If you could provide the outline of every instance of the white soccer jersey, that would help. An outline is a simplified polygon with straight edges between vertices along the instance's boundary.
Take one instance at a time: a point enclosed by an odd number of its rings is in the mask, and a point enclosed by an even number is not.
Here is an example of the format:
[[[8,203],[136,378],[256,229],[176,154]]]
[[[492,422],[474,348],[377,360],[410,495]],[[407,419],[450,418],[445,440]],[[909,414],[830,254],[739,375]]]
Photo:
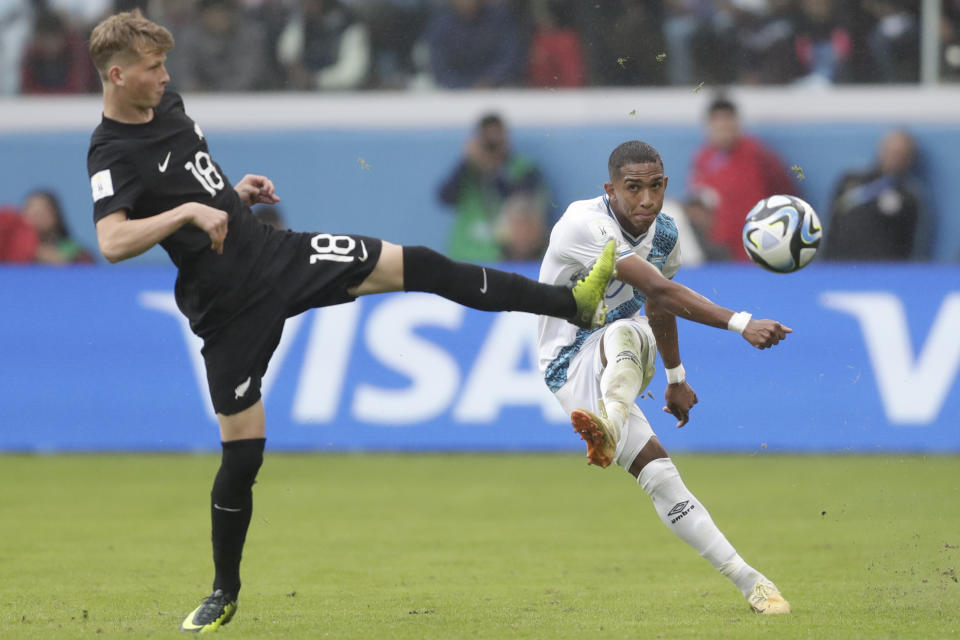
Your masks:
[[[540,270],[539,281],[550,284],[568,284],[576,281],[587,272],[610,239],[616,239],[618,261],[632,253],[647,260],[660,269],[664,276],[672,279],[682,263],[677,236],[677,228],[672,218],[661,212],[645,234],[635,237],[622,229],[609,205],[606,195],[592,199],[573,202],[553,228],[547,250]],[[538,343],[539,366],[549,388],[555,392],[566,382],[570,360],[577,354],[587,339],[595,330],[582,330],[562,319],[541,316],[539,320]],[[646,298],[645,294],[618,280],[612,280],[607,288],[606,299],[608,307],[607,322],[637,316]]]

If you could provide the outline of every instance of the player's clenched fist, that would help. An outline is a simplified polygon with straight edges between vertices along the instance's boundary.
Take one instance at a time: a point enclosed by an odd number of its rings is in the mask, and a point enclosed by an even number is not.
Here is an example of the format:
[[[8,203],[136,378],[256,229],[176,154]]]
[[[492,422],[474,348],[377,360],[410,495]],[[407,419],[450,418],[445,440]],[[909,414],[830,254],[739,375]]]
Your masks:
[[[684,381],[681,382],[668,384],[665,393],[666,406],[663,407],[663,411],[671,414],[678,419],[676,426],[679,429],[689,422],[689,413],[692,408],[698,401],[696,394],[690,386]]]
[[[743,337],[754,346],[760,349],[765,349],[775,345],[786,338],[786,334],[792,333],[792,329],[776,321],[767,319],[751,320],[743,332]]]
[[[227,234],[228,214],[222,210],[198,203],[191,203],[190,212],[190,219],[191,223],[206,232],[211,240],[211,248],[222,256],[225,238]]]
[[[268,178],[264,176],[253,174],[247,174],[243,178],[234,188],[244,203],[249,206],[256,204],[277,204],[281,199],[275,194],[275,187],[272,181]]]

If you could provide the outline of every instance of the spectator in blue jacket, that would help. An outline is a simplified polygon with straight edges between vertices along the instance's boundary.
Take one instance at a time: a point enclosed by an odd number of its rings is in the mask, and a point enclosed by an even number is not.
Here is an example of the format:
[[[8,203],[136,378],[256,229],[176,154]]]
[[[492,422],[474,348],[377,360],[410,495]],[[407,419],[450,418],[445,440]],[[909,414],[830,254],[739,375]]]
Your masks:
[[[501,2],[485,0],[449,0],[449,4],[438,8],[427,26],[426,35],[433,77],[438,86],[453,89],[498,87],[519,84],[526,62],[518,25],[508,6]]]
[[[929,260],[933,228],[932,221],[924,204],[925,187],[915,177],[917,158],[916,142],[909,132],[894,128],[886,133],[880,143],[873,166],[865,170],[852,170],[841,176],[836,185],[825,235],[825,244],[821,250],[823,259],[846,261],[878,261]]]

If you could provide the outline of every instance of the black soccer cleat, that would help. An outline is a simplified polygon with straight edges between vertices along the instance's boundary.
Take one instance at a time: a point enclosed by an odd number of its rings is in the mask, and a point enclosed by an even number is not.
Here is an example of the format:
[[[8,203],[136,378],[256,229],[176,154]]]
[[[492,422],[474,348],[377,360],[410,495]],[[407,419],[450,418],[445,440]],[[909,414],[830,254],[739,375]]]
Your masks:
[[[236,596],[217,589],[210,595],[194,610],[185,618],[180,627],[181,632],[197,633],[214,632],[221,626],[226,624],[232,619],[238,608]]]

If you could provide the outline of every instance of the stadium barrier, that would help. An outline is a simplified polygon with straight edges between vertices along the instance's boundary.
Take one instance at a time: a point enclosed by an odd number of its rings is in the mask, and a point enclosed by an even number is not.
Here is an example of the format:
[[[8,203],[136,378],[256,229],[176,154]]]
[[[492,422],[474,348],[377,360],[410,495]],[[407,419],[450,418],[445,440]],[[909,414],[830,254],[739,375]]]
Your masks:
[[[640,404],[669,450],[740,451],[891,451],[960,452],[960,266],[814,265],[793,275],[772,275],[750,265],[721,265],[682,270],[677,279],[727,306],[783,321],[796,331],[786,342],[769,351],[754,350],[735,334],[680,321],[681,350],[690,382],[700,398],[685,429],[661,411],[665,381],[660,371]],[[528,315],[478,313],[424,293],[366,297],[353,304],[310,311],[289,321],[264,383],[270,449],[343,451],[366,450],[581,450],[581,444],[535,369],[536,318]],[[199,347],[172,300],[173,269],[147,266],[130,268],[0,268],[0,288],[4,302],[0,318],[0,451],[212,450],[218,447],[217,429],[208,401]],[[535,277],[536,265],[506,265]]]

